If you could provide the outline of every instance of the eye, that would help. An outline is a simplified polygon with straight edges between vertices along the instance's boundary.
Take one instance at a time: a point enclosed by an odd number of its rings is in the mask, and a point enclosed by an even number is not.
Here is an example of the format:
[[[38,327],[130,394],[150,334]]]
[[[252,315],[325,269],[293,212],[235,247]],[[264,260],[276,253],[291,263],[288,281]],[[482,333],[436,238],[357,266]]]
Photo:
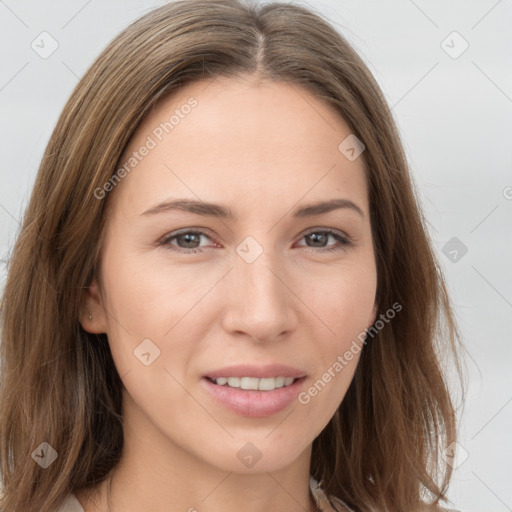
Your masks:
[[[353,244],[349,236],[343,235],[332,229],[316,229],[308,232],[301,239],[305,239],[319,245],[307,246],[309,252],[326,252],[342,249]],[[159,246],[164,246],[174,251],[187,254],[204,252],[200,247],[201,237],[212,240],[205,232],[196,230],[188,230],[172,234],[165,235],[158,243]],[[324,244],[328,241],[330,237],[338,242],[331,247],[324,248]],[[298,247],[304,247],[302,244]]]
[[[201,231],[188,230],[180,233],[167,235],[162,238],[157,244],[167,247],[178,252],[187,253],[203,252],[198,245],[202,236],[209,239],[211,238]],[[178,247],[171,242],[177,241]]]
[[[305,234],[301,239],[305,239],[311,241],[315,244],[320,244],[307,247],[322,247],[318,250],[314,250],[311,252],[325,252],[343,249],[348,246],[352,245],[351,239],[347,236],[341,234],[336,231],[329,229],[322,229],[324,230],[315,229]],[[333,246],[324,248],[323,244],[328,241],[329,237],[331,237],[339,243]]]

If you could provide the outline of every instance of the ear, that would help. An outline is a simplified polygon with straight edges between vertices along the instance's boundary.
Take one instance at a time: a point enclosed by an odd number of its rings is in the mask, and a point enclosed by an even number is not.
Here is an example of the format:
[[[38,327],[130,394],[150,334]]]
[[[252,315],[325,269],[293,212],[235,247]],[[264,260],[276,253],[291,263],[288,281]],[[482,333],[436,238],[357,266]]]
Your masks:
[[[81,325],[85,331],[98,334],[107,332],[107,321],[106,312],[103,306],[99,287],[95,278],[89,287],[84,290],[85,297],[84,308],[80,316],[80,321]]]

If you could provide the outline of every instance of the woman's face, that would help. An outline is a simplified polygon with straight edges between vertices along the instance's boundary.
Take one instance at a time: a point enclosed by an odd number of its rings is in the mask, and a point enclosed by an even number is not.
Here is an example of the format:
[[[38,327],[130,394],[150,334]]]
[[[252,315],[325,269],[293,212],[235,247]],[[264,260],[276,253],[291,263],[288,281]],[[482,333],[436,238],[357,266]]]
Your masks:
[[[93,318],[82,323],[90,332],[106,332],[118,372],[126,388],[124,395],[125,428],[137,433],[148,459],[178,450],[211,465],[235,472],[274,471],[310,454],[311,444],[330,420],[343,399],[358,363],[362,334],[375,320],[376,271],[363,160],[350,137],[351,131],[331,107],[297,86],[267,82],[247,82],[218,78],[212,81],[196,82],[163,101],[143,121],[122,158],[125,168],[113,189],[101,261],[102,287],[94,280],[88,301]],[[337,208],[317,206],[339,200]],[[226,386],[223,380],[212,382],[212,378],[231,378]]]

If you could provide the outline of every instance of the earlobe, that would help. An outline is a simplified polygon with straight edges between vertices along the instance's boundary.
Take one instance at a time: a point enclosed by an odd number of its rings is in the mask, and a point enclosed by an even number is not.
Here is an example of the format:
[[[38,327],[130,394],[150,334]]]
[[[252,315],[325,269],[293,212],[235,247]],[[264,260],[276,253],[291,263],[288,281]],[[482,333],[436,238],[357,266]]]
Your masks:
[[[98,284],[95,278],[89,287],[84,290],[85,297],[83,310],[80,315],[80,323],[83,329],[88,332],[97,334],[102,333],[106,333],[107,324],[105,311],[102,302]]]

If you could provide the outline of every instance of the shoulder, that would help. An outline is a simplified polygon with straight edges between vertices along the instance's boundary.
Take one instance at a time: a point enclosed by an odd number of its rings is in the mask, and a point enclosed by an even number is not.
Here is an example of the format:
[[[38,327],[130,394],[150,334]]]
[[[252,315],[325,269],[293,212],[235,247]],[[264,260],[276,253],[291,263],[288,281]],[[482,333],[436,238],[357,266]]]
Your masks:
[[[70,493],[65,499],[60,506],[55,512],[85,512],[79,501],[74,493]]]

